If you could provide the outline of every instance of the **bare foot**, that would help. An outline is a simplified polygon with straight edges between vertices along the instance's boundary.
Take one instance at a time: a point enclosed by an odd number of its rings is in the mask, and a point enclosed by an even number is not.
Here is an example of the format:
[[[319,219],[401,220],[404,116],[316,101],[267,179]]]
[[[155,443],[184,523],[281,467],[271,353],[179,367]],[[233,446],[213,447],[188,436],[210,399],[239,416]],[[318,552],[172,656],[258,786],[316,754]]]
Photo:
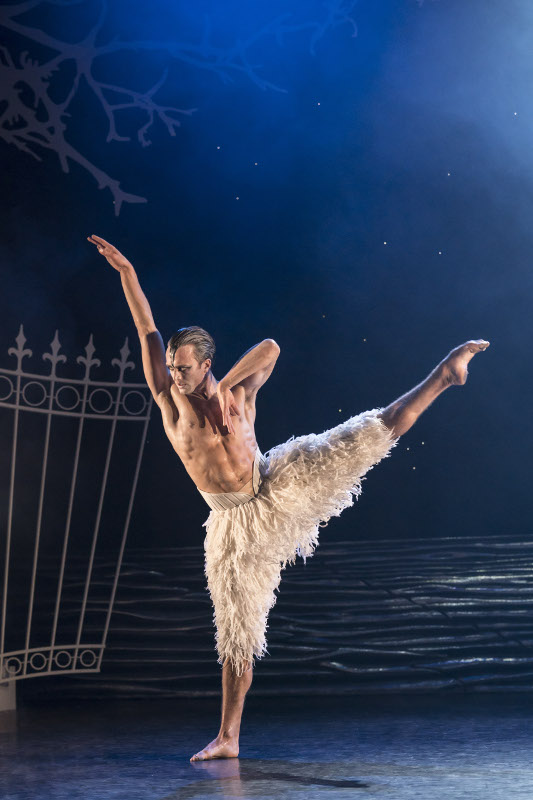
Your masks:
[[[200,761],[218,758],[230,758],[237,757],[239,753],[239,749],[238,740],[234,738],[224,738],[219,736],[209,744],[204,749],[193,756],[189,761]]]
[[[439,365],[438,369],[442,370],[444,380],[449,384],[462,385],[466,383],[468,372],[467,364],[472,359],[474,355],[486,349],[490,344],[487,340],[471,340],[459,346],[451,351],[448,355]]]

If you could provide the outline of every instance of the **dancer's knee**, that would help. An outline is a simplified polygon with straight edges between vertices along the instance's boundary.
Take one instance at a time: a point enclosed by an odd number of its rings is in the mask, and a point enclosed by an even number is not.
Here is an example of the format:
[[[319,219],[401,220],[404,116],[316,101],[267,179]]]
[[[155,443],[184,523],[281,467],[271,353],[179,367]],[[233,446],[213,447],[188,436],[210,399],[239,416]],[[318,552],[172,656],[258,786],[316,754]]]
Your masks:
[[[384,410],[380,416],[383,422],[396,439],[406,433],[415,423],[421,414],[413,409],[408,408],[403,404],[394,404]]]
[[[399,417],[401,413],[401,409],[398,408],[397,404],[394,404],[384,409],[378,416],[386,427],[394,433],[395,424],[397,424]]]
[[[246,678],[251,680],[253,673],[253,661],[246,661],[239,665],[239,669],[237,669],[236,665],[232,662],[230,657],[227,657],[223,664],[223,672],[227,673],[234,679],[244,682]]]

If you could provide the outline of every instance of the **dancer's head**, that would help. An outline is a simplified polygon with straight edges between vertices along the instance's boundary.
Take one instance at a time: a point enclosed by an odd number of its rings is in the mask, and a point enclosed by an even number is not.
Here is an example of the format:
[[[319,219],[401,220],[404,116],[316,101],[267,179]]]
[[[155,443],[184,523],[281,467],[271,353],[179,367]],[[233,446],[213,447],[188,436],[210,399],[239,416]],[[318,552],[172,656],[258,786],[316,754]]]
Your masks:
[[[213,339],[207,331],[197,326],[190,326],[179,329],[169,340],[166,353],[166,362],[174,382],[181,394],[190,394],[202,384],[209,372],[214,358],[215,350],[215,344]]]

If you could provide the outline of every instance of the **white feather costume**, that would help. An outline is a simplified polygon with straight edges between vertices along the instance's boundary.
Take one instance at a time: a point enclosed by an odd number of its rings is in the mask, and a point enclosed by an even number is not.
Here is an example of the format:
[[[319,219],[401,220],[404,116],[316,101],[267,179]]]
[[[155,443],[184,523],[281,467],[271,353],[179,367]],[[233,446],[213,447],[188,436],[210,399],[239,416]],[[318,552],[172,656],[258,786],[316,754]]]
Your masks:
[[[235,493],[231,495],[201,493],[213,508],[205,524],[205,573],[214,610],[215,638],[220,665],[229,659],[237,675],[241,675],[247,664],[267,653],[266,640],[267,617],[277,598],[275,592],[279,587],[282,568],[294,563],[298,555],[305,559],[312,556],[318,543],[318,528],[353,504],[353,497],[361,494],[361,481],[366,472],[386,456],[397,442],[378,415],[383,409],[374,409],[353,417],[322,434],[310,434],[291,439],[273,448],[258,460],[262,483],[256,496]]]

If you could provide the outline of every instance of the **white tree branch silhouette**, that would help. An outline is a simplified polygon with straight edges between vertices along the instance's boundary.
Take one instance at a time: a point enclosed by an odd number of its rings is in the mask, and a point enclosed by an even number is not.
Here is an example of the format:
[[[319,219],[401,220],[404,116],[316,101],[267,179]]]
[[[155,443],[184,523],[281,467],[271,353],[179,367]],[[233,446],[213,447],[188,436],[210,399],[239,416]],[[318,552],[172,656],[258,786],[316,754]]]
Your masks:
[[[115,113],[125,109],[139,109],[147,119],[136,131],[137,140],[143,148],[151,144],[148,133],[157,117],[165,126],[170,136],[175,136],[181,117],[193,115],[195,108],[184,109],[159,104],[154,97],[167,80],[168,66],[149,91],[137,91],[109,82],[98,80],[93,73],[93,64],[102,56],[125,51],[146,51],[167,53],[169,60],[180,61],[197,68],[215,72],[225,84],[242,75],[264,90],[285,91],[260,75],[260,65],[250,63],[249,56],[251,46],[264,37],[273,36],[278,45],[282,45],[286,36],[302,31],[310,32],[310,50],[313,55],[318,42],[329,30],[348,23],[356,37],[357,29],[351,14],[356,0],[327,0],[323,4],[325,15],[322,21],[292,22],[292,15],[287,14],[275,19],[243,42],[237,41],[231,49],[212,45],[209,19],[205,21],[204,33],[200,42],[148,41],[124,41],[117,36],[105,43],[97,44],[107,13],[107,1],[102,0],[98,22],[81,41],[73,43],[58,39],[40,29],[21,22],[17,18],[44,4],[44,0],[25,0],[0,7],[0,27],[21,35],[35,45],[44,46],[58,54],[41,62],[24,50],[17,58],[4,46],[0,46],[0,81],[5,90],[0,101],[0,137],[7,143],[40,161],[40,149],[56,152],[63,172],[69,173],[69,161],[77,163],[94,177],[100,189],[110,189],[117,217],[124,203],[147,202],[145,197],[125,192],[119,182],[94,164],[70,143],[66,137],[71,103],[77,95],[83,79],[100,103],[108,122],[107,142],[129,142],[132,137],[118,134]],[[63,62],[74,61],[75,75],[66,98],[60,102],[53,98],[54,78]],[[85,0],[46,0],[48,5],[72,8]]]

